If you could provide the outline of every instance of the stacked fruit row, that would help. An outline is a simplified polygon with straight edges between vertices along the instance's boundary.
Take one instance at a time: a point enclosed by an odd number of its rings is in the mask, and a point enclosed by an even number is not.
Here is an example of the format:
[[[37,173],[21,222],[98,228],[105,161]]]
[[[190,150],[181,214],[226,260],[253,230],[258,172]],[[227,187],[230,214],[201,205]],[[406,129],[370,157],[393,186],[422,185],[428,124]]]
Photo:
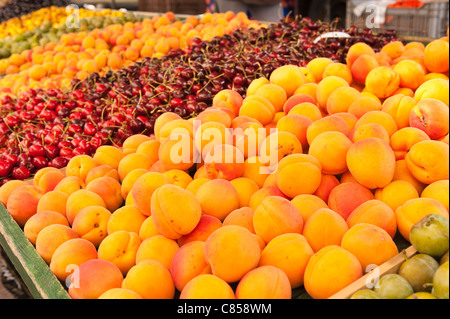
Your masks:
[[[233,89],[245,96],[248,85],[254,80],[262,76],[269,76],[273,70],[280,66],[290,64],[305,66],[317,54],[333,55],[327,61],[340,61],[339,68],[345,68],[342,60],[352,42],[364,38],[377,47],[395,39],[391,34],[371,38],[366,31],[347,30],[355,37],[335,40],[323,40],[313,45],[313,38],[331,29],[329,25],[316,23],[307,18],[281,22],[264,28],[240,14],[228,14],[207,14],[199,21],[194,17],[190,17],[183,23],[174,20],[170,14],[142,22],[143,28],[117,25],[107,27],[104,31],[96,30],[83,37],[63,36],[62,42],[79,39],[81,43],[67,46],[61,43],[54,48],[55,55],[49,51],[42,53],[32,50],[22,62],[35,65],[26,70],[38,86],[55,80],[67,83],[74,77],[88,77],[81,81],[74,79],[71,89],[29,89],[15,98],[8,95],[2,98],[1,112],[3,119],[0,128],[3,135],[0,145],[3,154],[2,160],[9,163],[2,171],[1,177],[27,178],[38,169],[48,165],[56,167],[64,167],[72,156],[79,154],[92,154],[98,146],[105,144],[121,145],[125,139],[133,134],[143,133],[148,135],[153,133],[155,121],[163,112],[172,111],[185,118],[194,116],[211,105],[213,97],[222,89]],[[0,83],[13,82],[16,87],[26,88],[20,73],[3,79]],[[49,78],[44,76],[47,69],[53,70],[57,63],[56,73],[62,72],[64,79],[55,74]],[[118,71],[99,76],[100,70],[123,68]],[[68,47],[79,48],[79,52],[64,53]],[[21,167],[15,175],[12,171],[14,167]],[[112,45],[112,52],[102,49]],[[190,46],[183,44],[183,38]],[[88,53],[101,51],[96,55]]]
[[[57,10],[62,12],[66,8],[60,8],[66,6],[71,2],[64,0],[45,0],[41,1],[25,0],[9,0],[5,5],[1,7],[0,12],[0,22],[5,22],[11,20],[15,20],[19,19],[25,22],[25,25],[20,24],[17,26],[26,28],[29,24],[35,22],[27,18],[31,16],[36,16],[36,12],[38,12],[42,9],[45,10],[48,8],[55,7],[53,8],[59,7]],[[45,19],[40,15],[37,15],[41,23]],[[20,30],[7,29],[7,31],[10,31],[14,33]]]
[[[0,189],[0,198],[57,278],[63,282],[72,283],[68,291],[72,298],[173,298],[179,294],[179,298],[291,298],[293,290],[303,287],[312,298],[328,298],[399,253],[393,238],[397,235],[412,243],[413,227],[429,214],[436,214],[448,221],[449,199],[448,41],[436,40],[425,46],[415,41],[406,45],[398,41],[385,44],[377,54],[368,44],[358,43],[351,46],[343,63],[320,57],[312,60],[304,66],[286,65],[275,68],[269,77],[260,77],[249,83],[244,96],[231,89],[220,90],[212,99],[210,107],[186,119],[174,112],[165,111],[155,121],[151,135],[134,134],[127,137],[120,148],[110,145],[99,145],[92,154],[75,154],[68,161],[64,172],[53,167],[42,168],[34,176],[32,186],[17,180],[8,181]],[[70,264],[79,266],[72,276]]]

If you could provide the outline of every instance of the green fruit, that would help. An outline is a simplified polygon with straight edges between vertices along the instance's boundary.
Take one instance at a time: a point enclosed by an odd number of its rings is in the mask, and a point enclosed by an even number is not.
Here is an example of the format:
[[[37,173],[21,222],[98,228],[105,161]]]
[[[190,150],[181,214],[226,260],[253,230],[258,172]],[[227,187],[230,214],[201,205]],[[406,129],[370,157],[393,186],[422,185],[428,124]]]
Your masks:
[[[440,263],[441,265],[446,262],[449,261],[449,251],[447,251],[442,257],[440,261]]]
[[[424,254],[418,254],[405,261],[400,267],[398,274],[405,278],[410,284],[415,292],[430,292],[431,288],[426,286],[426,284],[432,282],[433,277],[436,271],[439,267],[439,263],[432,257],[428,255]]]
[[[439,258],[447,251],[449,250],[449,223],[448,219],[438,214],[428,214],[413,226],[410,232],[410,241],[414,248],[421,253],[430,255],[434,257]]]
[[[374,291],[369,289],[363,289],[354,293],[350,298],[351,299],[381,299],[379,295]]]
[[[388,274],[381,277],[375,286],[374,291],[383,299],[405,299],[414,293],[413,289],[407,280],[401,276],[397,274]]]
[[[433,283],[432,294],[438,298],[441,299],[449,299],[449,263],[448,261],[441,265],[440,265],[435,274],[433,278]]]
[[[418,292],[413,294],[407,298],[405,299],[437,299],[433,294],[426,292]]]

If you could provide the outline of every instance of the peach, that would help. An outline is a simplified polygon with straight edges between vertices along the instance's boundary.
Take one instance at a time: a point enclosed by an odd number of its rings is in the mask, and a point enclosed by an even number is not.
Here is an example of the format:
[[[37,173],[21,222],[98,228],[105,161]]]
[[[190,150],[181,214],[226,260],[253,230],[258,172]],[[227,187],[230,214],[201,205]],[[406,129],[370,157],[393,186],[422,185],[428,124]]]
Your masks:
[[[193,180],[193,178],[187,173],[185,171],[174,169],[163,173],[164,176],[168,178],[171,183],[177,186],[179,186],[186,189],[187,185],[189,185]]]
[[[318,104],[322,110],[326,110],[329,97],[335,90],[341,87],[349,87],[348,82],[342,78],[335,76],[328,76],[320,81],[318,84],[316,95],[317,93],[317,100]]]
[[[397,223],[395,213],[393,209],[389,207],[386,203],[378,199],[374,199],[365,202],[358,206],[348,217],[346,221],[349,228],[351,228],[357,224],[363,223],[375,225],[384,230],[389,234],[393,239],[397,231]]]
[[[417,198],[406,201],[402,206],[398,207],[395,213],[397,221],[398,230],[403,237],[405,239],[409,241],[409,235],[412,227],[417,223],[424,217],[429,214],[438,214],[443,216],[449,219],[449,214],[446,208],[438,201],[434,199],[426,198]]]
[[[106,291],[96,299],[117,299],[121,300],[128,299],[143,299],[140,295],[133,291],[128,289],[120,288],[113,288]]]
[[[390,143],[390,138],[389,134],[384,127],[378,124],[374,123],[364,124],[359,126],[351,131],[349,135],[349,139],[354,143],[358,142],[358,141],[370,138],[379,138],[386,142],[386,143]]]
[[[244,154],[236,147],[232,145],[226,144],[218,145],[211,149],[206,155],[204,159],[204,165],[208,178],[213,179],[224,179],[230,181],[237,178],[241,177],[244,171],[245,167],[245,161]]]
[[[340,246],[353,254],[359,261],[365,273],[373,269],[373,265],[379,266],[395,256],[399,253],[397,246],[389,234],[383,229],[375,225],[363,223],[358,223],[350,228],[344,235]]]
[[[393,181],[402,180],[406,181],[413,185],[415,187],[419,194],[422,192],[426,185],[420,182],[412,175],[407,166],[406,161],[407,160],[397,160],[396,163],[394,176]]]
[[[238,193],[239,197],[240,208],[241,207],[248,207],[250,200],[251,197],[257,190],[261,189],[260,188],[257,183],[249,178],[243,177],[242,177],[231,180],[231,184],[234,186]]]
[[[361,84],[365,84],[366,78],[369,72],[375,68],[380,66],[378,61],[374,55],[368,54],[363,54],[354,60],[351,66],[351,71],[352,79],[357,83]]]
[[[283,106],[283,111],[287,114],[296,106],[302,103],[309,103],[316,104],[316,99],[310,95],[303,93],[297,93],[288,98],[285,102]]]
[[[375,68],[368,73],[365,84],[367,91],[371,92],[376,96],[381,99],[390,97],[399,87],[400,83],[400,77],[392,68],[384,66],[379,67]]]
[[[392,182],[384,188],[380,188],[375,191],[375,198],[384,202],[394,211],[400,206],[404,204],[407,200],[420,197],[415,187],[410,183],[406,181],[401,180],[397,180]]]
[[[28,185],[25,181],[19,180],[11,180],[3,184],[0,188],[0,201],[6,208],[8,198],[13,191],[19,187]]]
[[[180,295],[180,299],[219,299],[223,300],[230,299],[235,299],[235,295],[233,290],[227,282],[223,280],[219,277],[211,274],[200,274],[189,281],[184,287]]]
[[[408,88],[412,90],[416,90],[425,80],[425,72],[422,66],[417,62],[413,60],[406,59],[399,62],[394,66],[394,71],[399,75],[400,79],[400,87],[404,88]]]
[[[346,60],[346,64],[351,68],[354,62],[361,56],[366,54],[371,56],[375,56],[375,53],[373,49],[367,44],[362,42],[358,42],[358,43],[353,44],[349,49],[347,53]]]
[[[108,235],[107,231],[107,227],[108,221],[111,215],[111,212],[105,208],[101,206],[90,206],[80,210],[74,219],[72,225],[72,229],[76,231],[81,238],[86,239],[93,243],[95,247],[98,247],[102,240]]]
[[[269,266],[261,266],[248,272],[239,282],[236,289],[236,299],[291,299],[292,295],[291,287],[289,279],[285,273],[279,268],[268,265]]]
[[[429,198],[434,199],[440,202],[447,210],[448,212],[449,208],[449,181],[448,179],[446,180],[442,180],[434,182],[428,185],[423,191],[420,196],[420,197],[425,198]]]
[[[153,219],[151,216],[148,216],[142,224],[140,229],[139,232],[139,237],[143,240],[153,236],[160,235],[161,233],[159,232],[154,224]]]
[[[68,290],[69,296],[73,299],[96,299],[101,296],[105,292],[114,288],[120,288],[122,284],[123,278],[122,274],[118,268],[115,265],[108,261],[99,259],[92,259],[94,260],[89,260],[81,264],[76,270],[71,277],[71,284]]]
[[[249,271],[257,267],[261,253],[260,246],[255,236],[242,226],[229,225],[223,226],[212,233],[208,238],[205,243],[204,251],[206,260],[211,267],[212,274],[229,283],[237,282]]]
[[[155,190],[164,185],[170,184],[170,181],[167,177],[160,173],[152,172],[148,172],[141,175],[135,182],[131,189],[130,193],[133,199],[133,201],[136,207],[143,215],[150,216],[151,214],[150,203],[151,205],[151,197]]]
[[[382,107],[382,104],[373,98],[367,97],[362,96],[351,104],[348,109],[348,112],[354,115],[359,119],[360,118],[365,114],[371,111],[381,111]]]
[[[243,207],[233,211],[225,218],[223,222],[223,226],[230,225],[234,225],[241,226],[247,229],[252,233],[256,233],[255,232],[253,221],[253,217],[255,212],[255,210],[249,207]]]
[[[444,73],[449,71],[449,45],[448,41],[440,40],[442,39],[438,39],[432,41],[426,45],[424,52],[424,62],[427,69],[431,72]]]
[[[19,226],[23,227],[30,218],[37,213],[37,207],[41,197],[44,195],[43,191],[39,188],[29,185],[24,185],[26,186],[21,186],[12,191],[8,197],[7,203],[6,207],[12,218],[16,221]]]
[[[396,160],[400,160],[405,159],[406,155],[410,150],[413,145],[421,141],[430,140],[429,136],[423,131],[417,128],[413,127],[406,127],[399,130],[392,135],[390,141],[390,145],[393,150],[396,157]]]
[[[47,226],[54,224],[58,224],[62,225],[69,226],[69,224],[65,216],[64,216],[59,213],[51,211],[42,211],[35,214],[28,219],[24,226],[23,231],[28,240],[34,245],[36,245],[36,240],[38,235],[41,230]]]
[[[315,82],[318,83],[323,79],[323,74],[327,66],[333,63],[335,63],[331,59],[324,57],[317,57],[308,62],[306,66],[307,70],[309,70],[314,76]]]
[[[409,118],[409,123],[411,127],[417,128],[425,132],[432,140],[442,138],[449,133],[449,107],[439,100],[431,99],[422,99],[411,110]]]
[[[71,239],[78,238],[80,237],[73,229],[68,226],[61,224],[52,224],[43,228],[38,234],[36,238],[35,248],[37,252],[43,259],[47,264],[50,264],[53,255],[56,249],[63,243]]]
[[[136,255],[142,241],[136,233],[121,230],[110,234],[101,242],[98,248],[98,258],[109,261],[119,268],[124,277],[131,268],[135,265]]]
[[[59,213],[65,217],[66,215],[66,203],[69,196],[65,193],[58,191],[49,191],[43,195],[39,200],[37,207],[37,213],[44,211],[51,211]]]
[[[285,91],[288,98],[294,94],[295,90],[306,82],[306,80],[302,70],[300,67],[293,65],[284,65],[274,70],[271,74],[269,80],[271,84],[275,84],[282,87]]]
[[[131,190],[138,178],[145,174],[149,172],[148,170],[140,168],[139,168],[130,172],[124,179],[121,184],[121,191],[122,197],[123,199],[127,199],[128,195],[131,194]]]
[[[147,216],[142,214],[136,207],[135,205],[128,205],[116,209],[109,219],[107,225],[107,230],[108,234],[118,231],[124,230],[125,231],[139,233],[143,222],[146,220]]]
[[[302,145],[295,135],[291,133],[287,132],[278,131],[266,137],[261,146],[260,157],[262,162],[271,166],[275,165],[283,158],[289,155],[302,153]]]
[[[75,176],[67,176],[64,178],[55,186],[54,191],[58,191],[63,192],[70,196],[73,192],[80,190],[85,188],[85,183],[79,177]]]
[[[195,241],[206,241],[210,234],[211,234],[216,230],[222,226],[222,222],[218,218],[208,215],[202,215],[197,225],[190,233],[183,236],[177,239],[179,246],[182,246],[188,243]]]
[[[247,116],[254,119],[258,120],[262,125],[266,125],[272,122],[275,116],[276,110],[272,103],[266,98],[262,96],[252,95],[245,98],[239,111],[239,116]]]
[[[268,187],[263,187],[254,193],[250,199],[249,207],[255,210],[261,204],[264,199],[270,196],[277,196],[282,197],[287,199],[287,196],[283,194],[283,193],[278,187],[274,186],[266,186]]]
[[[210,180],[210,179],[202,177],[198,178],[196,178],[191,181],[186,187],[186,190],[190,191],[192,194],[196,195],[197,192],[200,187],[204,184]]]
[[[105,165],[99,165],[90,170],[88,174],[86,176],[85,184],[87,185],[93,180],[99,177],[109,177],[119,181],[119,176],[117,170],[110,167],[111,166]]]
[[[447,164],[449,160],[449,146],[443,142],[430,140],[426,140],[417,143],[412,146],[405,158],[407,167],[411,174],[419,181],[425,184],[430,184],[439,180],[449,179],[449,168]]]
[[[340,184],[339,180],[336,176],[332,175],[322,174],[321,182],[319,186],[313,195],[321,199],[324,203],[328,202],[329,196],[329,195],[334,188]]]
[[[262,96],[266,98],[271,102],[274,107],[276,112],[282,111],[284,105],[287,100],[287,94],[285,90],[282,86],[273,83],[269,83],[258,88],[254,94],[257,95]]]
[[[240,208],[240,198],[238,192],[230,181],[223,179],[216,179],[207,182],[199,188],[196,194],[196,198],[201,206],[202,214],[209,215],[217,218],[222,221],[226,218],[229,213],[236,209]],[[221,199],[222,205],[217,205],[216,199],[218,195]]]
[[[411,111],[417,103],[412,97],[407,96],[400,94],[395,94],[384,101],[382,105],[382,111],[390,114],[395,121],[397,125],[398,129],[401,129],[409,126],[409,119]]]
[[[339,132],[346,136],[348,136],[350,132],[349,128],[346,122],[341,117],[334,115],[329,116],[325,117],[313,122],[307,129],[307,136],[308,144],[311,145],[313,141],[316,137],[322,133],[327,132]]]
[[[50,167],[46,167],[36,172],[33,179],[33,185],[41,189],[45,193],[53,190],[60,181],[66,177],[63,172],[55,168]]]
[[[151,214],[157,230],[170,239],[177,239],[184,235],[189,234],[197,225],[200,219],[202,212],[202,208],[196,197],[188,191],[175,185],[168,184],[160,187],[153,192],[151,199]]]
[[[193,241],[184,245],[177,250],[173,256],[171,265],[170,266],[170,270],[176,289],[181,292],[190,281],[200,275],[205,274],[211,274],[211,268],[206,261],[204,252],[205,242],[201,241]]]
[[[50,264],[50,269],[57,278],[63,282],[72,274],[75,269],[85,262],[90,260],[97,259],[98,257],[97,251],[94,245],[88,240],[80,238],[73,238],[61,243],[54,252]]]
[[[274,238],[266,245],[261,254],[259,266],[273,266],[283,271],[287,276],[292,289],[293,289],[303,286],[303,279],[305,270],[308,262],[314,253],[306,239],[303,235],[295,233],[286,233],[278,236]]]
[[[163,126],[168,123],[175,120],[181,120],[182,118],[177,114],[173,112],[167,112],[163,113],[156,119],[154,127],[154,132],[156,139],[156,140],[160,141],[160,131]]]
[[[314,122],[322,118],[322,112],[319,107],[314,103],[308,102],[304,102],[294,106],[287,114],[289,115],[293,114],[305,116]]]
[[[355,125],[355,129],[356,128],[362,125],[372,123],[378,124],[384,127],[390,136],[392,136],[398,129],[397,125],[395,121],[390,114],[387,113],[382,111],[378,111],[374,110],[376,111],[369,111],[360,117]]]
[[[344,134],[338,131],[330,131],[321,133],[314,138],[311,142],[308,154],[313,156],[318,159],[321,165],[323,174],[336,175],[344,173],[347,169],[347,161],[346,159],[347,153],[353,144],[351,140]]]
[[[263,200],[259,206],[256,209],[253,216],[253,222],[255,233],[262,237],[262,238],[266,244],[271,240],[277,236],[286,233],[302,233],[303,227],[303,218],[296,206],[286,199],[278,196],[269,196]]]
[[[378,138],[371,138],[359,141],[351,145],[347,153],[347,162],[348,168],[351,173],[360,184],[370,189],[381,188],[387,186],[393,179],[396,161],[394,152],[386,142]]]
[[[330,193],[328,203],[328,207],[339,214],[346,220],[353,210],[366,201],[374,199],[374,196],[370,190],[359,183],[351,182],[342,183],[334,188]]]
[[[70,159],[67,165],[65,170],[66,176],[73,176],[80,177],[81,181],[85,182],[86,177],[90,170],[99,165],[93,157],[86,155],[77,155]]]
[[[243,98],[240,94],[233,90],[226,90],[221,91],[214,96],[212,103],[213,107],[220,107],[227,108],[233,111],[235,115],[239,114],[239,110],[243,102]],[[265,78],[261,78],[259,82],[268,84],[268,80]],[[250,86],[247,90],[247,96],[254,94],[251,90],[249,95]],[[253,85],[252,90],[256,91],[256,86],[257,82]]]
[[[173,299],[175,292],[175,286],[169,270],[161,263],[155,260],[144,260],[130,269],[122,282],[122,288],[129,289],[137,293],[144,299]]]
[[[436,78],[427,81],[418,87],[414,94],[414,98],[417,102],[421,100],[430,98],[439,100],[449,106],[449,81],[441,78]]]
[[[340,113],[344,112],[348,112],[350,106],[354,102],[362,97],[361,93],[353,87],[348,87],[344,86],[338,88],[332,92],[328,98],[326,107],[326,111],[330,114]]]
[[[142,241],[136,253],[136,264],[138,264],[144,260],[155,260],[161,262],[169,270],[172,262],[172,258],[179,248],[179,246],[176,241],[168,238],[162,235],[157,235],[146,239]]]
[[[352,253],[337,245],[331,245],[321,249],[312,256],[309,261],[305,271],[304,285],[305,289],[312,298],[317,299],[325,299],[330,297],[350,284],[363,276],[363,270],[357,258]]]
[[[152,161],[149,157],[143,154],[139,153],[131,153],[124,156],[120,161],[118,166],[118,170],[120,181],[123,181],[128,174],[132,171],[139,168],[149,170],[154,163]]]
[[[109,177],[99,177],[95,179],[86,185],[86,190],[98,194],[103,200],[106,205],[106,208],[112,212],[113,212],[121,206],[122,206],[124,200],[121,193],[121,185],[116,179]]]

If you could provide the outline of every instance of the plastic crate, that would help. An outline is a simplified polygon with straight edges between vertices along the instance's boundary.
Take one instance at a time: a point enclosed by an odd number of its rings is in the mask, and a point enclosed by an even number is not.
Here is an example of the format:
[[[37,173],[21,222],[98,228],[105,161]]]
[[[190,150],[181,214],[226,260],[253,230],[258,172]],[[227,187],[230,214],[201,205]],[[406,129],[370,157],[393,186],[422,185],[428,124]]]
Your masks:
[[[395,30],[398,36],[404,36],[422,38],[439,38],[446,35],[446,32],[449,25],[449,1],[432,1],[426,2],[421,8],[386,8],[383,23],[373,28],[370,24],[374,15],[373,10],[362,10],[362,15],[355,15],[355,8],[362,3],[367,4],[377,5],[377,1],[347,0],[346,28],[353,25],[359,28],[372,28],[381,32],[388,30]]]
[[[176,14],[182,14],[195,15],[202,14],[206,12],[206,0],[143,0],[139,0],[139,11],[143,11],[164,13],[170,11]]]

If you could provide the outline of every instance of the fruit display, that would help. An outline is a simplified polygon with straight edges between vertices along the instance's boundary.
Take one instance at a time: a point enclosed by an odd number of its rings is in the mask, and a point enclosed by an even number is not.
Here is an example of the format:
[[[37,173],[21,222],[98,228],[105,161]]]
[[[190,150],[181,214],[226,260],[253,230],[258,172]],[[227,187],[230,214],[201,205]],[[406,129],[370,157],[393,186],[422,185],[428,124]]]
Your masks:
[[[373,289],[363,289],[354,293],[350,298],[353,299],[449,299],[449,283],[448,250],[449,242],[448,238],[449,230],[449,223],[448,218],[445,218],[438,214],[430,214],[425,216],[413,226],[410,232],[410,238],[413,245],[417,250],[417,254],[405,260],[400,266],[397,272],[383,275],[377,280]],[[441,237],[444,237],[446,242],[442,242]]]
[[[70,4],[70,1],[62,0],[44,0],[40,1],[28,0],[10,0],[0,8],[0,22],[15,20],[18,18],[24,17],[23,19],[26,25],[35,21],[26,18],[29,16],[36,16],[36,12],[38,12],[42,9],[53,7],[64,7]],[[42,22],[42,20],[37,20],[36,23]],[[37,16],[43,18],[38,13]],[[21,27],[25,27],[22,24]],[[2,29],[3,33],[5,31]],[[65,10],[65,8],[62,9]]]

